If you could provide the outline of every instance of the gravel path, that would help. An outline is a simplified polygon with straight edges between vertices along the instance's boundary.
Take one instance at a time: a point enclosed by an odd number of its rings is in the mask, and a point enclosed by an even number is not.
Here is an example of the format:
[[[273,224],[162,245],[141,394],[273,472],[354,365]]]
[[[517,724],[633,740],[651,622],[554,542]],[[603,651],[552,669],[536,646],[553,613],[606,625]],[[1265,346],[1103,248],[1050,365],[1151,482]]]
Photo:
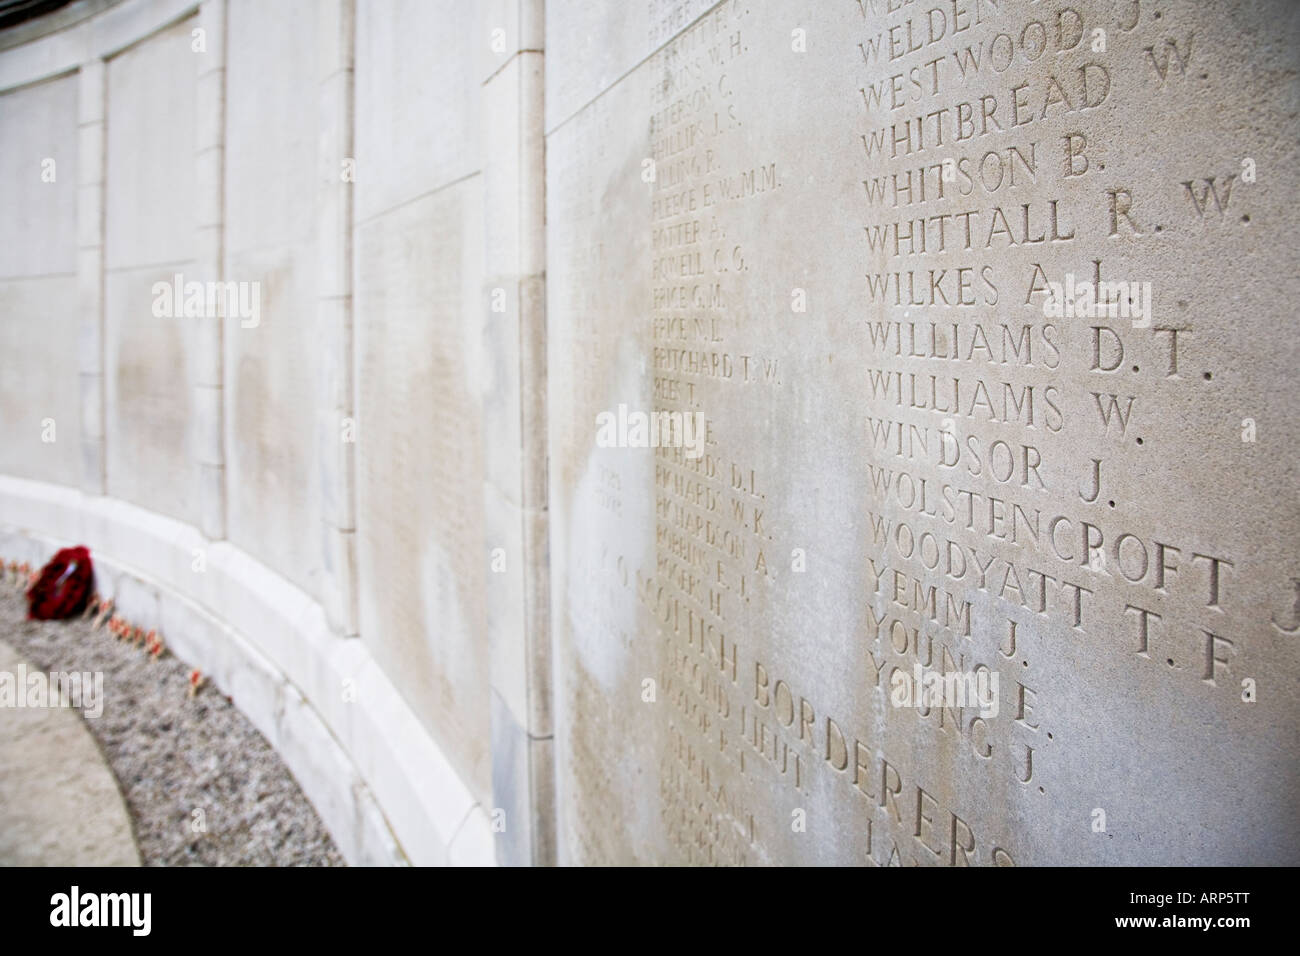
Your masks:
[[[188,667],[170,654],[152,661],[143,649],[114,639],[103,626],[93,631],[91,620],[27,621],[25,598],[6,581],[0,582],[0,634],[35,666],[45,670],[103,672],[104,705],[102,717],[85,721],[106,756],[124,795],[144,865],[271,865],[340,866],[345,864],[314,810],[274,750],[243,715],[210,685],[191,699],[187,696]]]

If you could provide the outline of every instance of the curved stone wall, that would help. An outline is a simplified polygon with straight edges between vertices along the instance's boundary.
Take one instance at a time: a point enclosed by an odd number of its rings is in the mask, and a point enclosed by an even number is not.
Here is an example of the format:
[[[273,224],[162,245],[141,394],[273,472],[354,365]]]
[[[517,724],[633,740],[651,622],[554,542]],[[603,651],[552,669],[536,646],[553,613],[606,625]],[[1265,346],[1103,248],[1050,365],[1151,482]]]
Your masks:
[[[528,751],[509,742],[538,734],[527,708],[519,640],[529,554],[524,515],[545,511],[522,485],[517,435],[507,455],[486,453],[485,434],[519,421],[519,288],[527,287],[541,231],[526,223],[484,224],[541,177],[514,169],[527,129],[520,96],[540,87],[540,48],[526,34],[536,17],[527,5],[316,0],[84,0],[0,36],[0,313],[5,369],[0,398],[0,552],[40,561],[55,544],[78,541],[93,549],[103,591],[140,624],[161,629],[178,653],[212,676],[283,753],[351,862],[532,861],[548,849],[527,821],[492,839],[490,811],[503,805],[531,817],[530,788],[515,786],[515,765],[499,770],[494,799],[493,735],[528,778]],[[509,570],[492,578],[498,610],[489,611],[489,529],[513,547]],[[510,309],[489,329],[480,313],[489,271]],[[487,50],[488,23],[505,38]]]
[[[105,591],[229,693],[279,748],[352,862],[570,864],[1080,865],[1295,862],[1300,856],[1295,637],[1300,633],[1294,372],[1300,353],[1286,306],[1300,285],[1285,232],[1294,221],[1300,6],[1286,0],[619,0],[83,0],[0,34],[0,551],[36,562],[61,543],[91,546]]]

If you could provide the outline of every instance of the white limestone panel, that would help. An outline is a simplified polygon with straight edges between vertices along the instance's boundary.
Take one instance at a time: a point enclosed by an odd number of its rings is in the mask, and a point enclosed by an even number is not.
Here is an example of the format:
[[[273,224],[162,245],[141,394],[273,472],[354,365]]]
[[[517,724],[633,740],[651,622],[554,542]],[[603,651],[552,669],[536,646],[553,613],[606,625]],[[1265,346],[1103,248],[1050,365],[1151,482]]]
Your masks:
[[[224,325],[228,522],[228,538],[316,596],[322,560],[319,523],[321,486],[316,427],[322,353],[328,339],[318,327],[315,195],[320,171],[317,160],[317,45],[303,39],[315,37],[315,4],[307,0],[269,5],[245,0],[234,0],[229,8],[228,35],[225,216],[226,280],[256,287],[259,319],[229,318]]]
[[[488,648],[485,633],[485,603],[492,598],[483,515],[483,457],[480,410],[476,403],[477,319],[483,277],[480,180],[473,177],[357,226],[355,306],[358,396],[356,431],[359,610],[362,639],[436,740],[447,750],[476,794],[486,799],[489,792]]]

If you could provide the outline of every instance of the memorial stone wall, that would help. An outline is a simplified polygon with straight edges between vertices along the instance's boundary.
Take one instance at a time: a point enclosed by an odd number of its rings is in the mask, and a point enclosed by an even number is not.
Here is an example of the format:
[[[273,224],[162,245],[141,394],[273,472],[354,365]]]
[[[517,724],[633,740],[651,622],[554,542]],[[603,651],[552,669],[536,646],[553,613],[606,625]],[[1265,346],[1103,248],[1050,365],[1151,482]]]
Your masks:
[[[740,0],[713,5],[647,4],[616,25],[594,8],[549,8],[548,210],[559,847],[569,863],[1064,864],[1277,862],[1296,859],[1297,436],[1292,422],[1294,253],[1283,238],[1295,224],[1294,112],[1295,8],[1283,3],[897,2],[793,3]],[[617,406],[700,418],[702,449],[599,447],[591,422]],[[985,680],[987,698],[926,703],[932,671]]]
[[[57,544],[86,543],[117,606],[231,695],[282,754],[350,862],[823,865],[1248,864],[1300,862],[1300,521],[1294,308],[1300,6],[1288,0],[481,0],[202,0],[79,0],[0,36],[0,557],[40,560]],[[154,307],[157,285],[176,278],[256,290],[256,314]]]

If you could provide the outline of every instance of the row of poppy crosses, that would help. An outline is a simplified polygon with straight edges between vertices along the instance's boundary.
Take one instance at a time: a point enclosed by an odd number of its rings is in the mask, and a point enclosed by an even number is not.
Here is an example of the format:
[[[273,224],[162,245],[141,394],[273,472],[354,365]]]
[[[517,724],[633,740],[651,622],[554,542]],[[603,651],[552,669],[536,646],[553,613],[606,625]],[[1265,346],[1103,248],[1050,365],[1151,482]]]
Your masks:
[[[127,641],[135,646],[144,648],[152,659],[158,659],[166,653],[166,647],[156,630],[145,631],[114,612],[115,599],[105,598],[95,591],[81,615],[82,619],[93,619],[92,630],[98,630],[106,624],[106,631],[120,641]],[[10,586],[22,590],[25,595],[40,577],[40,569],[35,569],[27,562],[0,559],[0,575],[6,575]],[[198,669],[192,669],[188,678],[188,695],[193,698],[207,681]]]

